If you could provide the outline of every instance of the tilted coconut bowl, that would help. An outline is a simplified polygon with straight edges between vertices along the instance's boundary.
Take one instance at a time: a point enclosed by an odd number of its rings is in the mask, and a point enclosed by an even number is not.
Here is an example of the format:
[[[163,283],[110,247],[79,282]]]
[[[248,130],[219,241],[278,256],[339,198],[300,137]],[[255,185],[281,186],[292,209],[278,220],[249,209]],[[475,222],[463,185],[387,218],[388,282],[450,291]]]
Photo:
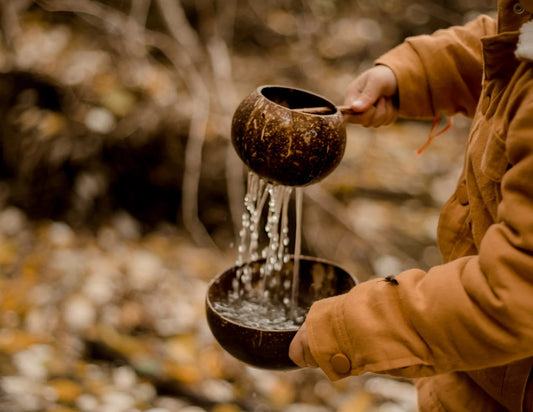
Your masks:
[[[303,186],[318,182],[334,170],[343,157],[346,143],[346,132],[342,113],[334,104],[322,97],[303,90],[279,86],[261,86],[244,99],[235,111],[232,122],[231,136],[234,147],[240,158],[253,172],[272,182],[288,186]],[[320,113],[311,113],[313,108],[320,108]]]

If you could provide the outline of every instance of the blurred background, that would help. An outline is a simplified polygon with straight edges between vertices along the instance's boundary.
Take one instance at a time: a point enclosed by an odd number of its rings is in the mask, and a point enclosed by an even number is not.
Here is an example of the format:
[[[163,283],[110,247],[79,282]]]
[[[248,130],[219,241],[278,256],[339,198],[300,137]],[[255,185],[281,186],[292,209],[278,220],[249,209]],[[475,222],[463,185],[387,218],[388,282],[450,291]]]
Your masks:
[[[259,85],[276,84],[307,89],[340,104],[347,84],[379,56],[407,37],[466,22],[481,13],[493,14],[497,1],[479,0],[412,1],[402,0],[115,0],[7,0],[0,3],[0,410],[5,411],[156,411],[219,412],[254,411],[410,411],[416,411],[416,393],[409,382],[371,375],[330,383],[320,371],[269,372],[247,367],[223,352],[210,335],[204,316],[204,296],[209,280],[236,261],[236,239],[242,214],[246,171],[230,145],[231,116],[239,102]],[[426,269],[441,262],[434,240],[439,209],[453,190],[460,168],[470,120],[456,116],[453,128],[419,156],[414,153],[428,138],[432,123],[405,120],[379,130],[347,125],[348,147],[342,163],[327,179],[304,190],[303,252],[335,261],[361,280],[393,274],[411,267]]]

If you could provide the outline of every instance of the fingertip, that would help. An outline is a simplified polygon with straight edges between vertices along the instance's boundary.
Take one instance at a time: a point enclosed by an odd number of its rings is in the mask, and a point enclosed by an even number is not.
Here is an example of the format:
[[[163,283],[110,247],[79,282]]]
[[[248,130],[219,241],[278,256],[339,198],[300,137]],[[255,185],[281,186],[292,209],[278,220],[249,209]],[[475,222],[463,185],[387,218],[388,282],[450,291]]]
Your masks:
[[[350,107],[355,111],[358,112],[363,111],[367,109],[365,102],[359,99],[355,100],[354,100],[350,103]]]
[[[291,360],[297,365],[303,368],[302,363],[302,359],[304,358],[303,354],[303,350],[299,341],[293,339],[290,344],[289,347],[288,355]]]

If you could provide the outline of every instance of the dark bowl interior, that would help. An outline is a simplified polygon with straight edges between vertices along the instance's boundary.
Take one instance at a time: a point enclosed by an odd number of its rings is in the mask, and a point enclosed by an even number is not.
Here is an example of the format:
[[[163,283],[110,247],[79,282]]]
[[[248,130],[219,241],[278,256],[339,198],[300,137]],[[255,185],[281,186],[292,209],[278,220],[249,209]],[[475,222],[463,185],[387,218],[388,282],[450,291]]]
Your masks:
[[[232,320],[220,314],[215,308],[215,303],[227,299],[228,292],[232,290],[232,284],[237,272],[237,267],[232,267],[215,277],[209,285],[206,300],[206,313],[209,326],[215,338],[224,349],[236,358],[252,366],[267,369],[280,370],[297,368],[288,355],[289,346],[298,328],[284,330],[270,330],[251,327]],[[321,259],[309,257],[300,257],[300,268],[298,305],[305,309],[305,314],[314,301],[347,292],[357,284],[357,279],[335,264]],[[250,264],[254,267],[252,284],[257,284],[259,280],[259,270],[262,260]],[[293,260],[286,264],[279,277],[292,273]]]
[[[260,89],[260,93],[269,100],[290,110],[319,107],[326,107],[330,110],[320,114],[322,115],[326,115],[338,112],[336,106],[326,99],[313,93],[304,90],[279,86],[264,86]]]

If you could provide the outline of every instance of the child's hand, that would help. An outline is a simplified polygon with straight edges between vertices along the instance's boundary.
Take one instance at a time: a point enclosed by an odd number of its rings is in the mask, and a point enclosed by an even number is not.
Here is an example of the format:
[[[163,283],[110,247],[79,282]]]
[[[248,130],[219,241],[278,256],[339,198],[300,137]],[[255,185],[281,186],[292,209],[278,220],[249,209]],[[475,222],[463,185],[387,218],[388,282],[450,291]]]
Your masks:
[[[398,91],[398,86],[396,78],[391,69],[383,65],[378,65],[364,72],[351,82],[347,89],[345,96],[345,104],[351,107],[356,114],[348,114],[344,117],[348,122],[360,124],[366,127],[376,127],[389,124],[395,121],[398,114],[398,110],[395,101]]]
[[[290,345],[289,352],[289,356],[295,364],[301,367],[318,367],[318,364],[311,353],[308,342],[305,322],[300,328],[293,339]]]

